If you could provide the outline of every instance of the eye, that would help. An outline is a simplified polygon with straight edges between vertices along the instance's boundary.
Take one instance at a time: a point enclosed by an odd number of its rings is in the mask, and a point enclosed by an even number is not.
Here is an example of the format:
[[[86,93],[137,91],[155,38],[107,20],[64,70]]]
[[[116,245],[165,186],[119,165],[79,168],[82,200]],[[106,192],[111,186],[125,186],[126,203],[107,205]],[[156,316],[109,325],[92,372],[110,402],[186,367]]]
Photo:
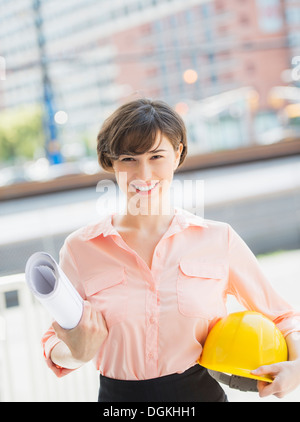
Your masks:
[[[162,158],[164,158],[160,155],[155,155],[150,158],[155,160],[157,159]]]
[[[135,160],[131,157],[126,157],[120,160],[122,162],[128,162],[133,161]]]

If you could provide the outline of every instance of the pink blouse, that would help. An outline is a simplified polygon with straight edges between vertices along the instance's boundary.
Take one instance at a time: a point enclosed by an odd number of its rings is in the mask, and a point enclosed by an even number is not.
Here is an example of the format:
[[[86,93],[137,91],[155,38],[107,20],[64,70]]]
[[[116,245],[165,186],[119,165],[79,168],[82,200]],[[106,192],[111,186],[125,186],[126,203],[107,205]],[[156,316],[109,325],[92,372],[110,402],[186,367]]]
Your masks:
[[[247,309],[257,311],[269,317],[278,327],[285,336],[294,331],[300,331],[300,312],[296,312],[274,290],[263,274],[255,257],[243,241],[228,224],[204,219],[177,208],[172,222],[155,248],[151,269],[138,254],[127,245],[113,226],[111,216],[104,217],[97,223],[80,229],[68,236],[60,252],[60,266],[83,297],[103,313],[108,327],[108,335],[94,359],[96,367],[104,375],[112,378],[128,380],[147,379],[182,372],[195,364],[201,353],[207,334],[218,319],[226,315],[226,295],[234,295]],[[72,371],[65,368],[57,368],[50,359],[51,350],[58,341],[52,326],[42,337],[44,355],[50,368],[60,377]]]

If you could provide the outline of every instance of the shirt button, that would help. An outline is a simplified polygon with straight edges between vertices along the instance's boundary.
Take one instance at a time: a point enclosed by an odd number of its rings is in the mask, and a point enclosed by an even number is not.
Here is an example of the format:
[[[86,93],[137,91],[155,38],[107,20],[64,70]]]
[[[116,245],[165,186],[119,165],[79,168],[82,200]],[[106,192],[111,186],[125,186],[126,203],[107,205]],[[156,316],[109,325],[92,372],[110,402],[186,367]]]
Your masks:
[[[156,255],[158,258],[161,257],[161,253],[158,251],[157,250]]]
[[[151,359],[152,359],[154,355],[152,354],[154,353],[150,352],[148,354],[148,358]]]
[[[149,320],[150,322],[150,324],[155,324],[156,322],[156,318],[152,316],[151,316]]]

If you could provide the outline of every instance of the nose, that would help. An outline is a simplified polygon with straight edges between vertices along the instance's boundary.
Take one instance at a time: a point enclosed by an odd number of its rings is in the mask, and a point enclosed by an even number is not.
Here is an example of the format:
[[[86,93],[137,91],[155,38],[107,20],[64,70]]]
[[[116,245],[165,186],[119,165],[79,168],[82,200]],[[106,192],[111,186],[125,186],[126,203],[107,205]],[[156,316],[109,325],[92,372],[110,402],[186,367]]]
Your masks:
[[[151,166],[149,162],[140,161],[138,166],[138,170],[136,176],[137,179],[141,181],[151,181],[152,179],[152,170]]]

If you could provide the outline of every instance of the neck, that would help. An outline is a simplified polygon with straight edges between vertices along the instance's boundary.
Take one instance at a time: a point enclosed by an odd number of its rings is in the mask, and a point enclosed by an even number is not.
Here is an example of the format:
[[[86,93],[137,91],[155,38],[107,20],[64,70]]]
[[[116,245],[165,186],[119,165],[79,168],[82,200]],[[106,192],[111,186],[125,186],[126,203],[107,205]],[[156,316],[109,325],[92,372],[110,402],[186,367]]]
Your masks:
[[[127,204],[126,212],[120,215],[114,217],[114,222],[117,226],[129,229],[133,229],[145,232],[151,233],[155,233],[159,232],[164,231],[171,221],[174,215],[175,211],[172,205],[168,202],[164,202],[164,206],[138,208],[130,206],[130,203]]]
[[[120,217],[119,223],[123,226],[129,228],[151,233],[158,232],[165,229],[165,227],[169,225],[173,217],[173,213],[167,215],[132,215],[128,214]]]

